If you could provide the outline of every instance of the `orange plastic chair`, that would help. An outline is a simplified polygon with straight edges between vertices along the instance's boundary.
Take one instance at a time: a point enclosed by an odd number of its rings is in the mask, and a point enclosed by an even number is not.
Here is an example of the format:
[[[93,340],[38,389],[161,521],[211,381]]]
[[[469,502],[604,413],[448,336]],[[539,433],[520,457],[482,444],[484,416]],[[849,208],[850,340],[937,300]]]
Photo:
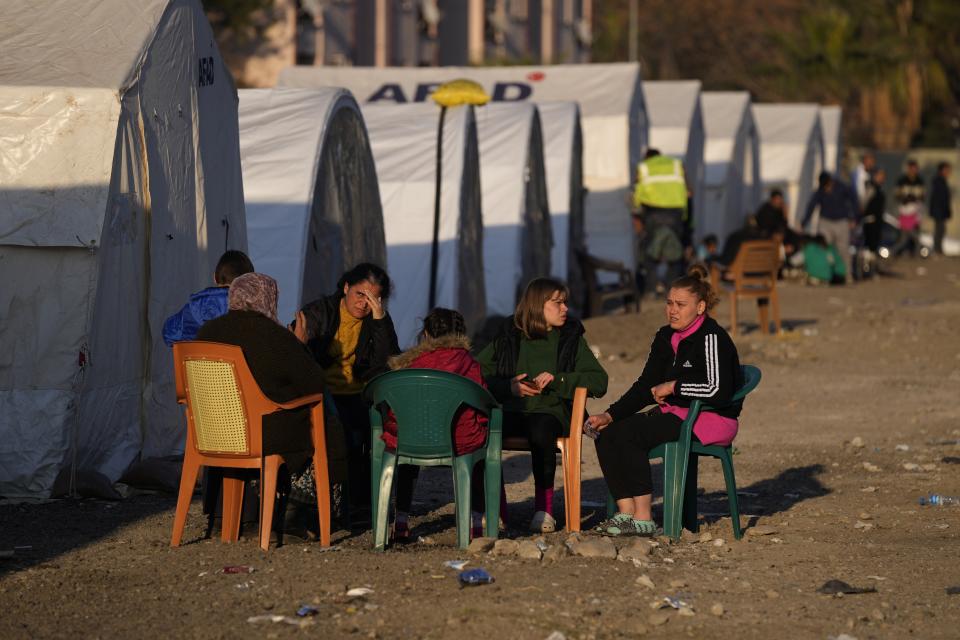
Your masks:
[[[181,482],[170,546],[179,546],[199,471],[203,466],[260,470],[260,548],[268,551],[276,496],[278,470],[284,459],[280,454],[263,455],[262,447],[263,417],[274,412],[310,406],[311,433],[314,450],[313,458],[319,517],[321,546],[329,546],[331,525],[328,470],[322,400],[323,394],[313,394],[285,403],[276,403],[265,396],[254,379],[240,347],[212,342],[195,341],[174,343],[173,348],[177,402],[186,405],[187,433]],[[224,477],[223,486],[223,516],[221,540],[238,541],[243,493],[242,479]]]
[[[582,426],[584,418],[587,393],[586,387],[577,387],[574,394],[569,435],[557,439],[557,448],[561,454],[566,524],[567,532],[581,531],[581,470]],[[529,451],[529,443],[525,438],[519,437],[503,438],[502,450]]]

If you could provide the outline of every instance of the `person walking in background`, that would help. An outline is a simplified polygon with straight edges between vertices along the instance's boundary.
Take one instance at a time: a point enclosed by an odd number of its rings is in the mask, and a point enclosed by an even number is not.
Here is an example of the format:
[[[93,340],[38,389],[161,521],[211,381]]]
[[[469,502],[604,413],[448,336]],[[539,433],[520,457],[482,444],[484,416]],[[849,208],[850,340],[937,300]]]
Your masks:
[[[900,232],[900,236],[893,250],[893,255],[897,256],[908,250],[911,257],[915,257],[919,248],[918,232],[925,195],[924,183],[919,174],[919,168],[916,160],[910,159],[906,165],[906,173],[900,177],[897,183],[895,195],[898,205],[898,217]]]
[[[350,515],[352,524],[359,524],[370,507],[370,425],[367,404],[363,401],[362,393],[365,383],[377,375],[388,370],[387,359],[400,351],[394,325],[386,309],[392,286],[387,273],[377,265],[363,262],[342,275],[334,293],[305,305],[297,315],[294,328],[298,335],[307,345],[323,370],[323,377],[347,437]]]
[[[951,191],[948,183],[952,168],[948,162],[940,162],[937,167],[937,173],[932,182],[929,210],[931,217],[934,221],[934,252],[939,255],[943,255],[943,242],[947,221],[952,217],[951,204]]]
[[[254,267],[248,256],[241,251],[231,250],[224,253],[217,263],[214,274],[215,286],[209,287],[191,295],[189,301],[176,313],[165,320],[162,331],[163,340],[168,347],[176,342],[194,339],[199,329],[204,323],[228,313],[228,292],[230,284],[239,276],[254,271]]]
[[[682,264],[684,229],[689,193],[681,160],[661,155],[657,149],[649,149],[643,162],[638,165],[633,199],[634,211],[641,215],[644,239],[638,248],[637,258],[644,266],[647,291],[654,291],[662,279],[657,277],[658,272],[664,274],[667,281],[674,277]]]
[[[877,275],[876,265],[878,258],[882,238],[883,220],[886,204],[886,197],[883,187],[885,180],[885,171],[879,167],[874,173],[867,191],[869,198],[864,209],[862,220],[865,250],[863,270],[865,274]]]
[[[856,223],[857,213],[857,206],[851,189],[828,172],[822,172],[819,177],[819,187],[808,203],[801,227],[806,229],[815,211],[819,206],[819,217],[817,226],[812,235],[821,235],[829,245],[833,245],[845,263],[850,262],[850,234]],[[851,273],[847,268],[846,273]]]
[[[861,161],[854,170],[851,178],[853,189],[854,189],[860,213],[863,213],[870,199],[870,184],[872,176],[876,169],[876,158],[872,151],[865,151],[861,157]]]
[[[580,321],[567,317],[568,290],[565,284],[552,278],[536,278],[528,284],[516,308],[515,315],[505,321],[500,333],[478,356],[489,390],[503,405],[503,437],[525,437],[529,442],[535,488],[535,513],[529,529],[540,534],[555,531],[557,522],[553,516],[553,496],[556,465],[556,439],[567,434],[571,419],[572,401],[576,387],[586,387],[590,396],[601,397],[606,393],[608,377],[584,339],[585,330]]]

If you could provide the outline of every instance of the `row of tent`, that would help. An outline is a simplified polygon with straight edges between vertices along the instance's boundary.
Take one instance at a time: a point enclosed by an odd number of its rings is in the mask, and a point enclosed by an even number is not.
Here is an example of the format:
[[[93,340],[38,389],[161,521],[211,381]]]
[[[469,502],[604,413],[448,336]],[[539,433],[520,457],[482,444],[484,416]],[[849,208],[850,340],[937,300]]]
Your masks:
[[[549,272],[583,292],[575,251],[633,262],[628,203],[632,172],[649,145],[683,158],[692,186],[697,233],[727,233],[759,203],[762,184],[786,187],[792,215],[809,192],[823,161],[828,117],[816,105],[751,106],[748,94],[702,92],[698,83],[641,83],[638,65],[414,69],[290,68],[282,76],[280,89],[236,91],[198,0],[144,0],[135,6],[118,0],[50,0],[0,8],[0,323],[0,496],[44,496],[92,471],[114,482],[136,461],[183,451],[182,415],[174,401],[170,353],[160,340],[162,321],[197,290],[209,285],[217,258],[227,249],[247,250],[258,269],[281,282],[280,316],[288,320],[300,303],[332,291],[343,268],[364,259],[385,263],[398,287],[390,306],[403,344],[412,343],[418,321],[433,304],[460,308],[475,328],[491,316],[509,314],[525,280]],[[427,99],[439,82],[466,76],[481,83],[494,100],[486,106],[439,108]]]

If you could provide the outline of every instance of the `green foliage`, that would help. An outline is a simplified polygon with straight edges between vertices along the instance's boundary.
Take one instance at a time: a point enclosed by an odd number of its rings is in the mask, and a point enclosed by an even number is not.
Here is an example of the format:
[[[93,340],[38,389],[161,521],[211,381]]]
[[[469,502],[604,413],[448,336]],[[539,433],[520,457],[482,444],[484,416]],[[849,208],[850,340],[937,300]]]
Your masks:
[[[274,3],[270,0],[202,0],[202,4],[212,24],[215,29],[230,29],[236,31],[240,31],[256,26],[255,19],[257,12],[270,10]]]

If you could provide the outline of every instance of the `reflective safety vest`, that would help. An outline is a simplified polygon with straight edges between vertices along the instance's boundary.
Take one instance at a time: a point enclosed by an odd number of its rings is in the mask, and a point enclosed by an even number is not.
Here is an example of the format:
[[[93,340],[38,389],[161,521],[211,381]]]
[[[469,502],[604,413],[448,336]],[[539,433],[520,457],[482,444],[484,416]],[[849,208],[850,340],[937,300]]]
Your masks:
[[[638,165],[636,185],[634,195],[634,206],[639,209],[641,205],[669,209],[687,209],[687,189],[682,162],[668,156],[658,155],[645,160]]]

